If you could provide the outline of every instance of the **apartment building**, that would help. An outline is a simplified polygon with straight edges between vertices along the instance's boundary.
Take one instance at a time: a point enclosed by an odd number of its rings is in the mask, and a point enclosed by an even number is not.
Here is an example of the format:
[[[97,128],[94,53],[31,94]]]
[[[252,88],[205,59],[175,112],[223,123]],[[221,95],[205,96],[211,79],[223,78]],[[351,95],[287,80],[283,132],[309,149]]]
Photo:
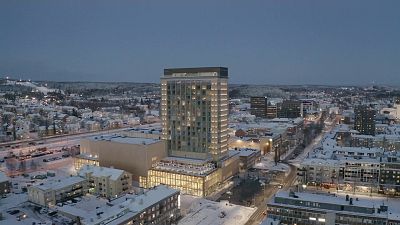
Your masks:
[[[169,156],[155,164],[148,173],[148,187],[164,184],[180,190],[184,193],[199,196],[206,196],[212,193],[222,183],[238,172],[238,155],[228,153],[228,69],[223,67],[202,67],[200,68],[183,68],[165,69],[164,74],[161,78],[161,110],[162,138],[166,143],[166,151]]]
[[[354,110],[355,115],[354,124],[354,129],[355,129],[361,133],[359,134],[371,135],[375,135],[375,123],[376,111],[366,106],[362,105],[361,106],[357,106]]]
[[[267,116],[267,108],[268,102],[266,97],[250,97],[250,109],[251,115],[255,115],[257,117],[262,118],[266,118]]]
[[[39,205],[48,207],[56,205],[57,203],[61,203],[69,200],[83,195],[87,193],[88,189],[87,180],[80,177],[75,176],[71,177],[56,181],[49,181],[34,186],[28,187],[28,200],[33,203],[39,204]]]
[[[73,206],[69,205],[65,205],[61,207],[57,207],[58,212],[72,219],[82,225],[96,225],[100,224],[117,225],[150,225],[154,224],[161,225],[166,225],[175,224],[180,215],[180,191],[161,185],[137,194],[129,194],[123,195],[106,203],[103,201],[99,201],[95,198],[89,196],[85,197],[85,201],[78,202]]]
[[[370,224],[377,225],[396,225],[400,224],[400,220],[398,217],[398,208],[391,205],[391,201],[383,199],[371,199],[352,196],[340,196],[328,194],[315,194],[300,192],[284,192],[278,192],[268,204],[267,212],[270,219],[274,221],[280,221],[276,224],[318,225],[366,225]]]
[[[399,153],[395,152],[393,153],[389,153],[389,155],[388,156],[383,158],[381,162],[380,167],[379,193],[385,194],[391,196],[399,196],[400,194],[400,158]]]
[[[294,118],[303,117],[303,106],[301,101],[293,100],[285,100],[281,103],[278,103],[277,106],[277,116],[280,118]]]
[[[228,69],[223,67],[205,67],[203,68],[183,68],[165,69],[163,78],[161,76],[161,115],[163,130],[163,138],[167,143],[168,156],[199,159],[211,159],[217,161],[227,156],[228,144]]]
[[[132,178],[131,174],[125,171],[117,169],[104,167],[92,166],[87,165],[82,167],[78,173],[78,175],[86,179],[88,182],[89,193],[97,195],[108,198],[115,198],[119,196],[130,189],[132,185]]]

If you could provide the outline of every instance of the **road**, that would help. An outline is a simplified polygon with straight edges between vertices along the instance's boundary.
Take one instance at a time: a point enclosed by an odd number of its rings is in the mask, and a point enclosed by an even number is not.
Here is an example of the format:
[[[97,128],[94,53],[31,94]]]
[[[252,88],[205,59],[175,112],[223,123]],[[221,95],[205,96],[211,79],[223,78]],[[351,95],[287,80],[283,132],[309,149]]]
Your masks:
[[[298,155],[299,156],[293,155],[294,151],[287,155],[283,161],[281,162],[286,164],[290,167],[290,171],[288,175],[285,179],[282,189],[288,191],[293,185],[296,180],[297,176],[297,169],[296,165],[300,164],[307,156],[307,154],[320,145],[321,141],[325,134],[331,131],[336,123],[332,123],[332,124],[326,127],[323,132],[322,132],[303,150],[302,154]],[[257,205],[257,210],[253,214],[245,225],[259,225],[261,221],[263,221],[266,216],[267,204],[273,196],[279,189],[269,184],[264,192],[263,196],[260,196],[261,200],[257,202],[256,207]]]
[[[306,146],[301,154],[295,157],[293,157],[291,156],[286,158],[288,163],[298,166],[300,166],[300,163],[307,157],[310,152],[318,147],[321,143],[322,138],[326,135],[324,134],[331,132],[331,130],[335,127],[336,121],[336,119],[334,122],[329,125],[326,125],[323,131],[316,137],[314,139],[308,146]]]
[[[267,204],[279,189],[275,186],[271,185],[267,185],[263,194],[261,201],[260,200],[256,206],[257,206],[257,210],[254,212],[245,225],[257,225],[266,217],[265,213],[267,209]],[[285,190],[289,190],[293,183],[296,179],[297,175],[297,169],[294,165],[288,164],[289,168],[290,166],[290,171],[288,175],[285,179],[282,189]]]

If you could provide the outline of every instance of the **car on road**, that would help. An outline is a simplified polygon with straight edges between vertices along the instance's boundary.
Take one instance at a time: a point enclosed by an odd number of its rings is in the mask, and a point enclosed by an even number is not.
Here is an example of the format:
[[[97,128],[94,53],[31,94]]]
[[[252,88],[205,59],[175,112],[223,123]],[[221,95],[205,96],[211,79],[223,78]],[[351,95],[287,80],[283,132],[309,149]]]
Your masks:
[[[22,213],[17,216],[17,221],[20,221],[27,218],[27,215],[26,214],[22,212]]]

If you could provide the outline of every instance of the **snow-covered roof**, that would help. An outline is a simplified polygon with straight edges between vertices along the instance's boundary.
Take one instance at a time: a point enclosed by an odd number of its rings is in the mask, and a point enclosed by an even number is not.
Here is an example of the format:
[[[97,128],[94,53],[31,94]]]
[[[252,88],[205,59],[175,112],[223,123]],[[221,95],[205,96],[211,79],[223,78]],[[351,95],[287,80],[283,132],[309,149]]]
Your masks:
[[[307,158],[300,164],[303,166],[319,166],[334,167],[338,166],[342,164],[339,160],[328,159],[314,158]]]
[[[216,202],[201,198],[183,195],[181,198],[182,200],[182,208],[188,211],[188,214],[178,222],[178,225],[210,225],[208,224],[217,225],[244,225],[255,211],[257,209],[248,207],[232,204],[227,201]]]
[[[248,157],[254,154],[258,154],[256,153],[261,151],[257,149],[247,148],[240,148],[238,149],[232,149],[228,150],[239,154],[239,156]]]
[[[358,215],[363,214],[365,215],[391,219],[396,220],[400,220],[400,202],[396,199],[389,198],[383,197],[374,197],[363,195],[349,195],[349,198],[352,198],[352,206],[361,209],[364,207],[366,213],[360,213],[364,210],[351,211],[345,210],[347,209],[352,210],[351,207],[340,210],[341,213],[346,213],[352,215]],[[289,195],[289,192],[285,191],[281,191],[276,193],[275,197],[282,198],[320,203],[324,203],[338,205],[348,206],[350,205],[349,201],[346,201],[346,196],[344,193],[340,194],[320,194],[304,192],[295,192],[294,195]],[[388,211],[379,213],[377,209],[383,205],[388,207]],[[276,203],[275,198],[270,201],[269,205],[270,203],[276,204],[291,205],[289,202],[285,203]],[[298,208],[309,208],[314,206],[310,203],[309,207],[294,205],[291,206]],[[320,207],[313,207],[316,209],[327,211],[335,211],[332,209],[324,209]]]
[[[81,168],[78,173],[80,175],[78,176],[86,177],[86,174],[90,173],[92,177],[108,177],[112,180],[116,180],[126,171],[122,170],[113,168],[102,167],[91,165],[86,165]]]
[[[136,137],[132,137],[117,135],[107,135],[105,136],[97,136],[89,138],[90,140],[95,141],[108,141],[122,143],[127,144],[146,145],[153,144],[161,141],[158,139],[150,138]]]
[[[215,165],[208,160],[192,159],[188,158],[174,157],[167,157],[162,160],[161,161],[156,163],[153,169],[162,171],[166,171],[170,172],[171,171],[175,173],[187,174],[191,175],[200,176],[204,176],[208,175],[214,171],[216,170]]]
[[[164,158],[163,161],[173,161],[186,164],[203,165],[209,163],[211,161],[211,157],[210,159],[196,159],[192,158],[176,157],[169,156]]]
[[[116,225],[126,221],[127,220],[134,217],[153,205],[171,196],[179,193],[179,191],[168,187],[164,185],[160,185],[151,189],[140,195],[128,194],[121,197],[110,202],[112,204],[107,204],[104,202],[100,201],[93,196],[90,198],[85,197],[85,199],[73,205],[66,205],[61,207],[57,207],[58,210],[81,218],[81,223],[84,225],[105,224],[110,225]],[[92,204],[93,200],[95,204]],[[99,212],[103,212],[100,215]]]
[[[86,179],[77,176],[73,176],[63,179],[62,179],[55,181],[49,181],[45,183],[37,185],[34,186],[34,187],[44,191],[51,190],[59,190],[69,186],[83,182]]]

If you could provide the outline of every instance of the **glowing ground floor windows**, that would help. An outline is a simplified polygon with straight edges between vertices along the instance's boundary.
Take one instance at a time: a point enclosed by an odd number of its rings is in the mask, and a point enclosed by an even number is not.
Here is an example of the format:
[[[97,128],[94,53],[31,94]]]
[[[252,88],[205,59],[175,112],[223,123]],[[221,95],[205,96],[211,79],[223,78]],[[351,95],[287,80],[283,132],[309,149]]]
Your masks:
[[[212,173],[207,176],[195,176],[184,174],[176,173],[169,171],[149,170],[148,175],[148,188],[156,186],[160,184],[165,184],[172,188],[179,189],[183,193],[196,196],[205,196],[211,193],[216,187],[220,180],[220,176],[215,175],[217,172]],[[212,183],[212,186],[208,185]]]

